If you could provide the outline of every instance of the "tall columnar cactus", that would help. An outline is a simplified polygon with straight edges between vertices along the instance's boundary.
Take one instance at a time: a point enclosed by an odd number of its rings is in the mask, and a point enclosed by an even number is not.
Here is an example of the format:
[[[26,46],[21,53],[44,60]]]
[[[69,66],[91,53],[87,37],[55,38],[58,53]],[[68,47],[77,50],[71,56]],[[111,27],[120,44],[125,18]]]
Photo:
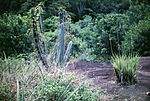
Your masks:
[[[62,23],[61,26],[60,39],[60,64],[63,64],[64,54],[64,36],[65,32],[64,27],[64,23]]]
[[[42,33],[44,33],[44,29],[43,20],[42,12],[42,8],[40,6],[39,11],[39,19],[40,31]]]
[[[72,45],[72,41],[71,43],[70,41],[67,47],[67,49],[64,56],[65,47],[64,49],[65,45],[64,44],[64,39],[66,27],[66,23],[65,12],[61,12],[60,15],[60,26],[61,24],[60,29],[60,65],[63,66],[66,62],[69,56]]]
[[[70,41],[67,47],[64,57],[64,65],[66,63],[71,51],[72,45],[72,41]]]
[[[38,54],[40,58],[40,59],[45,67],[46,67],[47,70],[49,66],[48,63],[45,51],[43,50],[45,50],[45,46],[44,41],[41,41],[40,38],[40,33],[38,31],[37,24],[35,19],[36,15],[35,17],[35,12],[33,8],[31,11],[32,17],[32,19],[33,23],[32,21],[33,25],[33,35],[35,43],[36,48],[38,52]]]
[[[39,7],[39,23],[40,31],[43,35],[44,33],[44,26],[43,22],[42,9],[43,8]],[[42,45],[44,53],[46,58],[48,57],[47,50],[47,46],[44,40],[42,40]]]

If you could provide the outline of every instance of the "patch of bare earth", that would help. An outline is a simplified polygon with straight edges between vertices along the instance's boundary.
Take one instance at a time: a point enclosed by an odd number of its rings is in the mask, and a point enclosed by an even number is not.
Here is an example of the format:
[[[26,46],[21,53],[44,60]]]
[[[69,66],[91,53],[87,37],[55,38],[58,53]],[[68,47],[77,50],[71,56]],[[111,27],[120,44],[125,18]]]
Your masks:
[[[138,70],[137,79],[138,80],[137,84],[129,86],[122,86],[116,82],[116,79],[114,71],[112,66],[110,62],[100,63],[96,63],[84,61],[81,61],[70,64],[68,67],[70,71],[75,72],[77,76],[82,75],[84,75],[86,81],[90,81],[90,85],[94,87],[101,88],[107,91],[107,95],[102,98],[102,101],[122,101],[126,99],[128,101],[150,101],[150,97],[148,97],[145,93],[150,91],[150,57],[142,57],[140,61],[140,65],[141,67],[139,71]]]

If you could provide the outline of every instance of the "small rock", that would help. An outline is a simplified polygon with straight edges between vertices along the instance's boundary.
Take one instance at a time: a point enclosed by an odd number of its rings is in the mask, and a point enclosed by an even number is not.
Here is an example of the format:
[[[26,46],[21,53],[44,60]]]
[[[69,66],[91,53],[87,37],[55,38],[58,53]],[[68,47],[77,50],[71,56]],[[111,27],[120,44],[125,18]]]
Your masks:
[[[150,96],[150,92],[146,92],[146,95],[149,96]]]

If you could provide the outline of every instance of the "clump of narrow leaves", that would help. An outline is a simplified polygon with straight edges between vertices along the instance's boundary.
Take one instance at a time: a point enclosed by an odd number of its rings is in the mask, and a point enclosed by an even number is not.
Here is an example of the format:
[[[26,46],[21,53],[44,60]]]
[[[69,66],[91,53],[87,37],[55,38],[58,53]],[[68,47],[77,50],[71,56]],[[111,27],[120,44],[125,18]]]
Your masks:
[[[119,82],[122,84],[127,85],[136,83],[136,75],[139,68],[139,63],[140,57],[137,55],[130,54],[128,55],[114,55],[112,58],[112,62],[116,75],[118,83]]]

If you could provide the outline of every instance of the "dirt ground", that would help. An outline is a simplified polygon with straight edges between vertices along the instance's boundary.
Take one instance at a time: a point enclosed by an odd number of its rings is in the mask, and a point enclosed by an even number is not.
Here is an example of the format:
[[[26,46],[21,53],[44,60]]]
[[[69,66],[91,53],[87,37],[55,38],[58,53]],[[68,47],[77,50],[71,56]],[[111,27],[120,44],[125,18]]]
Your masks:
[[[83,75],[84,75],[86,80],[90,80],[92,81],[91,86],[97,87],[106,90],[107,94],[107,95],[102,98],[102,101],[150,101],[150,97],[146,95],[147,94],[145,93],[150,91],[150,57],[142,57],[140,61],[140,69],[138,72],[137,77],[138,83],[134,85],[128,86],[122,86],[116,82],[116,79],[114,71],[112,66],[110,62],[100,63],[96,63],[84,61],[80,61],[76,62],[73,63],[68,66],[70,71],[76,71],[76,74],[77,76],[82,74]]]

